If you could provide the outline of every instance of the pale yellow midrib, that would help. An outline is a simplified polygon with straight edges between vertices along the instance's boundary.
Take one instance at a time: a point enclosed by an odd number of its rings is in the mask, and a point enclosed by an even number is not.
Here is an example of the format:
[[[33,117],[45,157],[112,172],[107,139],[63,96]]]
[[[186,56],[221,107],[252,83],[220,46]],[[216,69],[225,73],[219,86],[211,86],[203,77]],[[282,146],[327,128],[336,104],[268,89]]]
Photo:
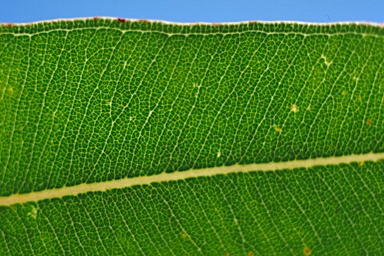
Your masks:
[[[223,175],[231,173],[262,171],[273,171],[285,169],[306,168],[317,166],[348,164],[355,162],[363,162],[384,160],[384,152],[380,153],[371,153],[366,154],[321,158],[280,162],[264,163],[241,165],[224,166],[200,169],[193,169],[181,172],[163,173],[157,175],[137,177],[87,184],[81,184],[73,186],[54,189],[50,189],[26,194],[16,194],[5,197],[0,197],[0,206],[8,206],[19,203],[34,202],[46,199],[59,198],[66,196],[75,196],[79,194],[90,192],[104,191],[114,189],[119,189],[129,187],[136,185],[143,185],[155,182],[166,182],[186,179],[191,178],[205,177],[217,175]]]

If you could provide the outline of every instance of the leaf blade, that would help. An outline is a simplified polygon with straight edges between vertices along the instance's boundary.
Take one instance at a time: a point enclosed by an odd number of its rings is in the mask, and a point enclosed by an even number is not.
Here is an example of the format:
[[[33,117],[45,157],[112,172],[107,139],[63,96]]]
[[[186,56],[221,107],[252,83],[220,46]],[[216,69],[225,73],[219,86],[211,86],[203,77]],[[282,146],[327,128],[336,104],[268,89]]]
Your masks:
[[[382,27],[358,24],[310,25],[290,23],[250,23],[215,26],[203,25],[189,26],[155,23],[80,20],[0,28],[1,58],[1,146],[2,184],[0,191],[2,198],[19,193],[23,194],[83,184],[92,185],[125,178],[132,179],[170,172],[175,175],[197,169],[202,172],[209,167],[239,164],[264,164],[284,161],[288,163],[313,158],[372,154],[382,161],[384,121],[381,113],[383,98],[384,33]],[[46,200],[0,208],[1,215],[8,221],[1,226],[4,254],[64,254],[69,251],[96,254],[122,254],[126,250],[140,254],[283,254],[343,252],[347,254],[373,253],[382,248],[383,232],[378,228],[382,220],[382,180],[383,161],[363,163],[346,165],[310,167],[288,171],[239,173],[152,184]],[[70,233],[71,239],[62,238]]]

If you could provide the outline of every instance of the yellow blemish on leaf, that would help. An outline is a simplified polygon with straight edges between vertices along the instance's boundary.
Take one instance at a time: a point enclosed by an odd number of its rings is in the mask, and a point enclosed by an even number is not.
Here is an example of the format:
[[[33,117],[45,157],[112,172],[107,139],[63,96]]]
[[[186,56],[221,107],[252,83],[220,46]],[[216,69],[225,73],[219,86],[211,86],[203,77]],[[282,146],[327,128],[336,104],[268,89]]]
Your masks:
[[[183,233],[182,232],[181,237],[185,239],[186,238],[189,236],[185,233]]]
[[[248,252],[248,256],[254,256],[254,253],[252,252]]]
[[[282,129],[280,127],[276,126],[274,126],[274,128],[275,132],[282,133]]]
[[[324,63],[328,66],[330,66],[332,63],[332,61],[327,60],[326,56],[323,54],[322,53],[321,57],[324,61]]]
[[[293,104],[290,109],[291,109],[292,112],[297,113],[298,112],[298,108],[296,104]]]
[[[32,211],[27,214],[27,215],[35,219],[36,219],[38,210],[36,207],[32,206],[31,210]]]
[[[222,152],[218,151],[217,156],[218,158],[221,157],[221,153]]]
[[[222,255],[227,256],[229,256],[229,254],[230,253],[226,252]]]
[[[357,164],[360,166],[364,166],[365,162],[363,161],[362,161]]]
[[[202,85],[195,83],[193,83],[193,87],[198,89],[195,95],[195,98],[198,98],[200,87],[201,89]]]
[[[305,247],[303,250],[304,255],[310,255],[311,254],[311,250],[309,248]]]
[[[10,86],[5,90],[9,91],[7,92],[12,95],[14,92],[13,88],[14,87]]]

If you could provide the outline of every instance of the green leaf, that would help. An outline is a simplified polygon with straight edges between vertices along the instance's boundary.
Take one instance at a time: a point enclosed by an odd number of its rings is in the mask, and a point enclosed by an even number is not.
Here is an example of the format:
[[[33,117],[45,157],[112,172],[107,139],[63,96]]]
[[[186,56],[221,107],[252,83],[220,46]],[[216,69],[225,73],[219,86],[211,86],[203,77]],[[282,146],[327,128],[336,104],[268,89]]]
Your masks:
[[[199,24],[187,25],[105,19],[60,21],[0,27],[0,255],[246,255],[349,255],[382,254],[384,245],[384,28],[378,25],[358,24],[243,23],[215,25]]]

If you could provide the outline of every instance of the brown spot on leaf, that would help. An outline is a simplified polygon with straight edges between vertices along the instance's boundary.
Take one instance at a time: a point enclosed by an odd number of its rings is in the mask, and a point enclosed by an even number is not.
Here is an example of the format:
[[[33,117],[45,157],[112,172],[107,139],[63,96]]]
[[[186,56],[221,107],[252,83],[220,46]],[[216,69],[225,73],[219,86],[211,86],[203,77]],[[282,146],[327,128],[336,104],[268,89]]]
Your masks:
[[[303,251],[304,255],[310,255],[311,254],[311,250],[309,248],[305,247]]]
[[[126,19],[122,18],[117,18],[117,22],[118,20],[121,24],[122,23],[126,22]]]
[[[252,252],[248,252],[248,256],[254,256],[254,253]]]
[[[372,122],[369,118],[367,121],[368,126],[369,124],[370,126]]]
[[[144,19],[140,19],[142,20],[138,20],[138,22],[143,23],[149,23],[149,21]]]

